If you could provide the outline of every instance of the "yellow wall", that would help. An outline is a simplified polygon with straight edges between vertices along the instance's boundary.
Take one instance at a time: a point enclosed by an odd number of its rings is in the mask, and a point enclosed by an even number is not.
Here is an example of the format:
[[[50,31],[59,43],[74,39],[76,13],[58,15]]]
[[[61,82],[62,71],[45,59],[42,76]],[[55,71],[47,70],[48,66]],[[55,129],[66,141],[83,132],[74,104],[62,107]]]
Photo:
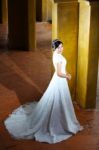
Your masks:
[[[58,38],[63,41],[64,45],[64,50],[63,55],[66,57],[67,61],[67,70],[72,76],[72,80],[70,81],[69,82],[71,93],[73,100],[75,97],[76,84],[76,80],[77,62],[77,50],[78,32],[78,3],[76,2],[69,2],[67,3],[54,3],[53,6],[52,29],[52,35],[53,39],[56,38]]]

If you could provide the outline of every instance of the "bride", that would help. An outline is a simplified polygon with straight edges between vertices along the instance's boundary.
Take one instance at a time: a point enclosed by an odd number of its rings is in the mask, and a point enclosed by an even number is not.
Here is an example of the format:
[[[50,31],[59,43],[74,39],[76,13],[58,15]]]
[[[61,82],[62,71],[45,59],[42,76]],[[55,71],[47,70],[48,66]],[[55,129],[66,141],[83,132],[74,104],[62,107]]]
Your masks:
[[[40,102],[35,102],[27,103],[24,105],[22,105],[12,112],[9,116],[4,122],[5,125],[7,129],[12,136],[17,139],[34,139],[37,141],[51,143],[56,143],[67,139],[78,132],[79,131],[83,130],[83,128],[79,123],[76,117],[73,106],[72,102],[68,85],[68,80],[72,79],[71,78],[71,76],[66,70],[66,66],[67,62],[65,58],[64,58],[62,54],[63,50],[63,43],[59,40],[57,39],[52,41],[52,47],[54,51],[53,54],[53,63],[55,70],[55,71],[49,85],[43,95],[39,101]]]

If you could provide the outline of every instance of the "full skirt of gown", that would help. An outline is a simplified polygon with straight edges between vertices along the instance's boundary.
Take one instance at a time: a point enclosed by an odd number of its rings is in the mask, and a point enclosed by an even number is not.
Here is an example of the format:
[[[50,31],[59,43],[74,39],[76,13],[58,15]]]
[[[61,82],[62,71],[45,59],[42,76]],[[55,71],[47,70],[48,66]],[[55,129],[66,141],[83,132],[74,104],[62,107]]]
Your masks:
[[[37,141],[51,143],[56,143],[67,139],[78,132],[82,130],[83,128],[79,123],[76,117],[69,90],[68,83],[66,79],[67,78],[62,78],[58,76],[57,76],[56,72],[55,72],[50,82],[50,83],[45,92],[39,101],[40,102],[33,102],[22,105],[12,112],[9,116],[4,122],[5,125],[7,129],[12,136],[17,139],[34,139]]]

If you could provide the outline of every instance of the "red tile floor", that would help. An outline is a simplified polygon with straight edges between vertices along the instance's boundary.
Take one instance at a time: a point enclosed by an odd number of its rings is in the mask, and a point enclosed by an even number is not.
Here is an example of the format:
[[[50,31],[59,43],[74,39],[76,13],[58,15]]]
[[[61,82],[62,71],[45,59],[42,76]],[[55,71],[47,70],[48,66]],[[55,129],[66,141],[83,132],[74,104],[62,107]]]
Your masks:
[[[51,53],[50,49],[51,37],[51,24],[45,23],[37,23],[36,26],[37,49],[34,51],[25,51],[10,50],[12,51],[2,48],[0,50],[0,150],[99,150],[99,105],[97,105],[97,109],[91,110],[87,110],[81,109],[76,103],[75,106],[75,111],[78,119],[84,127],[83,131],[68,139],[56,144],[50,144],[37,142],[33,140],[16,140],[11,137],[5,128],[3,124],[4,119],[16,108],[20,105],[26,102],[33,101],[34,99],[37,100],[42,96],[42,94],[45,90],[51,78],[51,64],[52,66],[51,59]],[[1,31],[5,32],[2,29]],[[96,99],[99,100],[99,98]]]

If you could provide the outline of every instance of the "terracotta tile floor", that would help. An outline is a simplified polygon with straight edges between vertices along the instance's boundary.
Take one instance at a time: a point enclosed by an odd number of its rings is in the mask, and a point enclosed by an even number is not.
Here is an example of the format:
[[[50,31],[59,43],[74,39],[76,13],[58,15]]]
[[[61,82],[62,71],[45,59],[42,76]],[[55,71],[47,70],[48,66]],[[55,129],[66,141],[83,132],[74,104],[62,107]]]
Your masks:
[[[19,105],[29,101],[33,101],[34,99],[38,100],[41,96],[42,94],[45,90],[51,78],[51,53],[50,49],[51,37],[51,25],[46,23],[38,23],[36,32],[37,38],[37,44],[38,46],[35,52],[31,51],[32,52],[26,51],[14,51],[16,50],[11,51],[6,49],[5,50],[1,49],[0,54],[0,150],[99,150],[99,105],[97,105],[97,109],[91,110],[84,110],[80,108],[77,104],[75,104],[75,108],[76,114],[79,120],[84,127],[85,129],[74,136],[70,138],[59,143],[55,144],[40,143],[33,140],[16,140],[12,138],[6,130],[3,124],[4,119],[11,113],[13,109],[17,108]]]

